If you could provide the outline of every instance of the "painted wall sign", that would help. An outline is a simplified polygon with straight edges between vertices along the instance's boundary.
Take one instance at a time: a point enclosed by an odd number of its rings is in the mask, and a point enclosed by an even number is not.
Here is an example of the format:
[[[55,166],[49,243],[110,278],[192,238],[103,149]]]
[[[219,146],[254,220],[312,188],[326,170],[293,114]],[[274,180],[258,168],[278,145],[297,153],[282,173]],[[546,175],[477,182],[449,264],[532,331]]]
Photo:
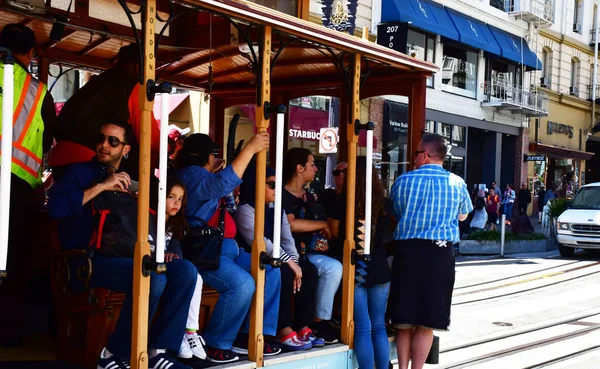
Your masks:
[[[546,160],[546,156],[544,155],[530,155],[524,154],[524,162],[535,161],[544,161]]]
[[[275,369],[346,369],[351,368],[352,361],[349,357],[353,352],[351,350],[322,355],[315,355],[311,353],[304,354],[297,360],[282,362],[275,364],[269,363],[268,368]]]
[[[564,134],[568,136],[570,140],[573,136],[574,127],[569,125],[562,124],[555,122],[548,121],[547,132],[548,135],[557,134]]]
[[[319,140],[320,138],[320,132],[311,131],[296,129],[289,129],[289,137],[294,138],[300,139]]]

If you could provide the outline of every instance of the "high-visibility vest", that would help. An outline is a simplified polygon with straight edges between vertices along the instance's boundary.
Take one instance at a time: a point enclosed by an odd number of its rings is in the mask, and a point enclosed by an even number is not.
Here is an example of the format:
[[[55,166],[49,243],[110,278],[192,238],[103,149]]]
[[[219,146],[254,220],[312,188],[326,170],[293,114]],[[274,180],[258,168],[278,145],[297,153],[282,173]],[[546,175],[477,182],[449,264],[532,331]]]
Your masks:
[[[41,173],[43,153],[43,139],[44,125],[41,113],[42,103],[47,91],[46,85],[35,79],[24,69],[15,62],[14,67],[14,92],[13,115],[13,135],[11,172],[28,183],[33,189],[41,184]],[[4,74],[4,65],[0,63],[0,83],[2,83]],[[0,118],[2,111],[2,95],[0,95]],[[0,120],[0,131],[2,125]]]

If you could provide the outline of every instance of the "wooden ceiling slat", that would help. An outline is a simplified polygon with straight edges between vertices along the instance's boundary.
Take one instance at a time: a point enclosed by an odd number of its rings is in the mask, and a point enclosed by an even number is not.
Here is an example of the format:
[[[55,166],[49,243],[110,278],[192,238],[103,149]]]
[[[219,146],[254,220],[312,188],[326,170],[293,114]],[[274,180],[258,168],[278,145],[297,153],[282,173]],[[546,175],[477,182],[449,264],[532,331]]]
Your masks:
[[[29,18],[25,18],[20,22],[19,22],[20,24],[28,27],[32,25],[36,20],[37,19]]]
[[[61,40],[53,41],[52,40],[43,45],[42,49],[48,49],[53,48],[61,42],[65,41],[74,35],[77,31],[78,30],[71,29],[67,29],[69,30],[65,30]]]
[[[88,45],[78,53],[80,56],[84,56],[88,54],[97,48],[101,46],[107,42],[111,40],[111,38],[104,36],[100,37],[100,38]]]
[[[176,68],[169,72],[173,75],[180,75],[190,70],[208,63],[211,61],[211,55],[207,55],[198,58],[190,62]],[[212,60],[214,62],[220,59],[232,57],[240,54],[240,51],[237,49],[230,49],[217,54],[212,56]]]

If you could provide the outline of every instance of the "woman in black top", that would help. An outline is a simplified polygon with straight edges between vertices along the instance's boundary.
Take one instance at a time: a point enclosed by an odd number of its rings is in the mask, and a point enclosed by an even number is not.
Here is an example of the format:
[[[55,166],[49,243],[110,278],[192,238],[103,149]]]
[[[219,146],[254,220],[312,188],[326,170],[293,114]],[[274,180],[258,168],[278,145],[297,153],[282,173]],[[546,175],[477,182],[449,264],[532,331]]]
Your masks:
[[[331,234],[323,206],[317,202],[314,196],[305,190],[307,184],[314,180],[317,170],[313,156],[309,150],[301,148],[289,149],[286,154],[283,167],[283,174],[285,186],[282,195],[282,205],[287,216],[295,243],[300,255],[304,255],[309,262],[316,267],[318,274],[317,287],[315,293],[314,322],[312,326],[316,332],[317,336],[324,339],[326,344],[338,342],[338,333],[333,331],[328,321],[332,316],[334,298],[342,278],[343,268],[340,262],[326,255],[328,251],[328,240]],[[306,268],[301,265],[304,274]],[[315,342],[312,336],[311,341]]]
[[[391,273],[387,260],[387,254],[383,244],[384,232],[389,223],[386,201],[383,195],[383,187],[379,178],[377,170],[373,167],[372,184],[372,233],[364,237],[371,237],[371,257],[369,261],[358,261],[356,265],[355,280],[354,314],[355,332],[355,351],[360,369],[384,368],[389,366],[389,345],[385,327],[385,316]],[[365,220],[366,157],[357,157],[355,216],[354,229],[356,249],[360,256],[364,251],[358,238],[358,227],[363,225],[359,220]],[[332,237],[344,237],[346,226],[346,206],[345,196],[341,196],[341,203],[336,206],[337,214],[332,214]]]

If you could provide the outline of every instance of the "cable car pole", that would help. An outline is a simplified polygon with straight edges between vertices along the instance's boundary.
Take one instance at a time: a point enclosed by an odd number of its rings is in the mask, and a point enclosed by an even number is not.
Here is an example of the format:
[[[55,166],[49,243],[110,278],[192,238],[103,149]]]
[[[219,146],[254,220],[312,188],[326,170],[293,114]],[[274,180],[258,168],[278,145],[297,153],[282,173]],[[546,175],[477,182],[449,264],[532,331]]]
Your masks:
[[[360,110],[361,57],[359,54],[354,55],[352,82],[352,94],[350,97],[350,113],[347,132],[347,145],[348,143],[347,159],[348,167],[345,187],[346,191],[346,230],[343,254],[342,302],[342,324],[341,328],[342,342],[347,345],[353,348],[354,335],[354,324],[353,320],[354,310],[355,243],[354,238],[355,210],[356,163],[357,152],[358,136],[355,130],[355,125],[359,124]]]
[[[145,258],[150,256],[150,246],[148,242],[149,216],[150,171],[151,116],[153,108],[153,101],[149,101],[147,92],[148,82],[155,80],[155,57],[154,53],[156,9],[156,0],[146,0],[142,13],[142,28],[143,64],[139,67],[143,68],[143,87],[139,89],[140,93],[141,113],[139,171],[138,218],[138,233],[134,256],[132,336],[131,365],[132,369],[148,369],[148,355],[147,348],[149,319],[148,321],[150,278],[144,267]]]
[[[6,53],[3,58],[3,66],[4,70],[3,81],[2,118],[2,128],[1,132],[3,138],[1,148],[2,156],[0,165],[0,199],[2,199],[0,206],[0,285],[7,274],[7,264],[9,232],[11,178],[13,127],[14,81],[14,59],[9,50],[0,50]]]
[[[263,329],[264,303],[265,271],[261,261],[261,256],[266,250],[264,239],[266,168],[266,149],[256,154],[256,184],[254,240],[251,253],[251,274],[257,287],[252,300],[250,312],[249,347],[248,354],[250,361],[255,362],[257,367],[264,367],[264,361],[263,353],[264,343]],[[269,120],[265,113],[269,113],[270,89],[271,39],[271,27],[265,25],[262,31],[262,36],[259,46],[259,56],[257,92],[257,103],[255,121],[257,133],[266,132],[269,125]]]

